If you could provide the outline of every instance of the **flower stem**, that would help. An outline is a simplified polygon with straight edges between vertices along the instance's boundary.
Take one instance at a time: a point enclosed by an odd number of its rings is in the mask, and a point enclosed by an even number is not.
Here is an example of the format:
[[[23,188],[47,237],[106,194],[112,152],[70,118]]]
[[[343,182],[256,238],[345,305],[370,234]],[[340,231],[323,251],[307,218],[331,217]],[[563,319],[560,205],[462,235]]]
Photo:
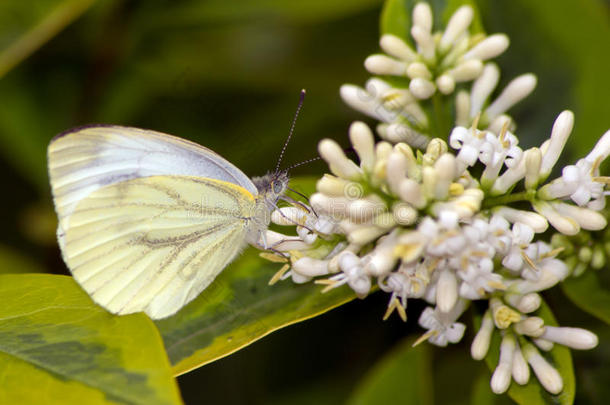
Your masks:
[[[496,197],[486,197],[483,203],[483,208],[490,208],[501,205],[507,205],[514,202],[527,201],[534,201],[536,194],[536,190],[527,190],[517,193],[504,195]]]
[[[434,119],[433,121],[436,128],[436,133],[434,137],[437,137],[443,139],[447,139],[449,134],[448,122],[446,121],[447,115],[445,114],[446,110],[446,104],[445,106],[442,99],[443,95],[436,91],[432,98]]]

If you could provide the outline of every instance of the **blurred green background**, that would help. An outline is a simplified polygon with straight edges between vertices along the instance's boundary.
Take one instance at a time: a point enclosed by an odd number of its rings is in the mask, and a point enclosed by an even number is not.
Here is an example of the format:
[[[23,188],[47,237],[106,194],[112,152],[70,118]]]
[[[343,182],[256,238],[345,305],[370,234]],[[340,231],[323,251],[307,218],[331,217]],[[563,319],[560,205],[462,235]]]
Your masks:
[[[347,82],[361,84],[369,77],[361,64],[367,55],[377,51],[380,0],[303,0],[181,1],[3,0],[0,4],[0,164],[3,174],[4,195],[0,215],[4,230],[0,240],[0,272],[67,272],[55,243],[55,221],[46,172],[46,146],[54,134],[85,123],[109,123],[149,128],[191,139],[220,153],[249,175],[261,175],[274,166],[294,113],[300,89],[307,88],[307,99],[285,158],[286,165],[315,157],[318,140],[331,136],[347,147],[346,133],[350,121],[364,118],[347,108],[337,95],[340,84]],[[417,330],[416,321],[422,306],[414,301],[409,307],[410,321],[406,326],[395,317],[382,323],[387,296],[376,294],[366,300],[351,303],[318,318],[284,329],[237,353],[179,378],[185,403],[343,403],[371,367],[401,339]],[[537,144],[549,134],[554,117],[566,107],[576,111],[576,128],[564,160],[581,156],[610,125],[609,103],[610,34],[607,3],[597,0],[544,2],[479,0],[483,24],[489,32],[506,32],[512,40],[509,50],[497,60],[502,70],[501,85],[520,73],[535,72],[540,80],[534,95],[511,111],[519,126],[518,134],[525,147]],[[607,328],[577,310],[556,292],[549,299],[561,324],[589,327],[599,334],[602,344],[595,351],[574,354],[577,370],[577,403],[602,403],[609,394],[610,337]],[[469,387],[476,387],[475,374],[488,373],[483,365],[468,358],[471,329],[462,343],[448,349],[432,351],[435,366],[436,402],[446,404],[469,403]],[[293,175],[320,175],[325,168],[320,162],[298,168]]]

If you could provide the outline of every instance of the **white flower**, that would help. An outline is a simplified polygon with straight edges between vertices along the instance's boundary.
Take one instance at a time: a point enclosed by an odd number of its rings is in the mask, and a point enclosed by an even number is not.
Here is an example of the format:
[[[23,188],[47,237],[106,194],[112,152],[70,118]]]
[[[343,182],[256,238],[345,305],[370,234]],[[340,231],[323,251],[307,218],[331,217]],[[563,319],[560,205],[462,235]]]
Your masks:
[[[465,308],[465,304],[460,300],[458,305],[455,305],[453,310],[449,313],[442,312],[431,307],[428,307],[421,313],[418,324],[429,331],[423,335],[432,343],[438,346],[444,347],[449,343],[457,343],[462,339],[465,329],[465,325],[456,321]]]
[[[607,131],[600,139],[592,150],[585,158],[581,159],[574,165],[569,165],[563,168],[561,177],[554,180],[539,191],[540,198],[551,199],[566,198],[568,197],[578,205],[587,207],[594,210],[602,210],[605,206],[606,184],[610,183],[607,177],[600,177],[599,166],[610,154],[610,131]],[[543,174],[548,173],[564,144],[573,124],[573,116],[571,112],[563,112],[557,119],[552,132],[559,134],[555,137],[559,139],[558,146],[554,148],[555,153],[550,153],[553,149],[553,136],[550,142],[545,157],[551,155],[549,167]]]
[[[524,264],[524,249],[526,249],[532,241],[534,236],[534,231],[530,226],[520,223],[515,223],[512,228],[511,242],[507,253],[502,260],[502,265],[507,268],[516,272],[520,272]]]
[[[599,162],[591,162],[586,159],[581,159],[574,165],[567,165],[562,171],[562,176],[552,182],[541,191],[545,197],[551,199],[568,197],[578,205],[588,207],[597,210],[603,209],[605,205],[605,183],[599,178],[599,169],[593,165],[599,165]]]
[[[361,258],[349,251],[340,252],[338,259],[338,265],[341,272],[336,275],[331,277],[321,284],[327,284],[326,290],[329,289],[336,288],[344,284],[348,284],[361,299],[366,296],[370,290],[371,286],[371,282],[370,278],[366,273]]]
[[[491,186],[497,177],[503,165],[505,165],[509,168],[516,167],[521,160],[523,153],[522,149],[518,146],[518,140],[515,135],[507,131],[505,127],[498,136],[490,132],[486,132],[485,137],[485,142],[481,147],[481,151],[479,159],[486,167],[481,178],[481,182],[488,187]]]
[[[472,128],[468,129],[463,127],[457,127],[452,130],[449,138],[451,147],[460,151],[456,157],[456,158],[459,163],[457,172],[461,174],[468,167],[474,165],[478,159],[484,144],[485,144],[485,132]]]

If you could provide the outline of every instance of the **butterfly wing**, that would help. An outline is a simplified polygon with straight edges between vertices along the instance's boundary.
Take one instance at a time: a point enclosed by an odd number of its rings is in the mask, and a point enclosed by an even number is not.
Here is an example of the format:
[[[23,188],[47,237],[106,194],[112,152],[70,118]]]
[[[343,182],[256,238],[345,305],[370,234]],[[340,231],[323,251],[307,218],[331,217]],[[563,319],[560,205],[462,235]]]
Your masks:
[[[122,314],[145,311],[153,320],[170,316],[197,296],[235,256],[244,245],[244,238],[255,207],[255,199],[248,191],[234,184],[213,179],[181,176],[155,176],[131,179],[99,188],[77,203],[70,216],[62,220],[60,224],[65,231],[61,242],[63,256],[75,279],[97,303],[113,313]]]
[[[236,167],[216,153],[204,147],[189,141],[169,135],[153,131],[129,127],[113,126],[91,126],[71,130],[52,139],[48,149],[48,160],[50,177],[56,210],[60,220],[70,215],[79,201],[92,192],[104,186],[136,178],[159,175],[176,175],[195,176],[215,179],[239,185],[253,195],[257,195],[257,189],[250,179]]]

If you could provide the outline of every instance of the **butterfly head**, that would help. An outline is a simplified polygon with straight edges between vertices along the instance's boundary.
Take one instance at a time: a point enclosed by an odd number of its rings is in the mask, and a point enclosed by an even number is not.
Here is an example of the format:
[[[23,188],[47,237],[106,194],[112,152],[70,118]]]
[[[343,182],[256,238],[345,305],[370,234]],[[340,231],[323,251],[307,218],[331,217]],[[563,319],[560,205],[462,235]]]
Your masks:
[[[269,212],[276,208],[277,201],[285,192],[288,186],[289,178],[287,171],[281,170],[274,172],[270,172],[260,177],[251,178],[259,193],[259,198],[264,202],[266,207]]]

